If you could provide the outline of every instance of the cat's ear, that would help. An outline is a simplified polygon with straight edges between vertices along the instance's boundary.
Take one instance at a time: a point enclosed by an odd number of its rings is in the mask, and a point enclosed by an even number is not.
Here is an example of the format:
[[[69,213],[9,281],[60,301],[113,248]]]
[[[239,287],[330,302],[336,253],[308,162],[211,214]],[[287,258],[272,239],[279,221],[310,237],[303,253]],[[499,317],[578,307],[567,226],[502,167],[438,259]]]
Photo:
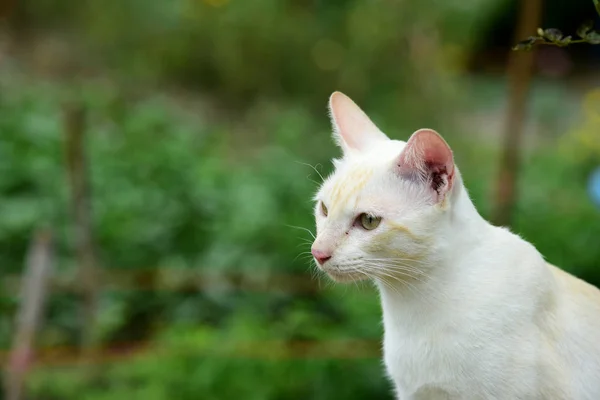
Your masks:
[[[387,136],[378,129],[377,127],[361,109],[347,96],[340,92],[335,92],[330,96],[329,103],[329,107],[330,115],[333,127],[333,135],[337,144],[343,149],[344,153],[351,152],[359,152],[364,150],[376,141],[389,140]]]
[[[452,151],[446,142],[436,131],[429,129],[420,129],[411,136],[397,161],[397,167],[401,176],[407,179],[418,181],[427,186],[435,203],[441,202],[452,188],[455,180],[455,167]]]

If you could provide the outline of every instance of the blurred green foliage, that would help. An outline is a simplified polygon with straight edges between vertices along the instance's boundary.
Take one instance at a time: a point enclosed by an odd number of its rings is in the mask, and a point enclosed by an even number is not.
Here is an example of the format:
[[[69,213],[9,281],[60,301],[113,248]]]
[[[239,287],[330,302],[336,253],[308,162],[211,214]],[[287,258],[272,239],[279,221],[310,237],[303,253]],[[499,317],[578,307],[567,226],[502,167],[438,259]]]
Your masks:
[[[315,1],[275,1],[182,0],[166,2],[133,0],[81,1],[36,0],[20,2],[16,24],[21,31],[62,33],[86,56],[75,57],[80,68],[107,69],[113,81],[85,78],[67,83],[47,82],[14,72],[0,76],[0,278],[20,272],[31,232],[41,224],[51,224],[58,236],[58,275],[69,276],[76,272],[63,151],[62,102],[75,100],[86,106],[88,120],[87,141],[92,187],[94,232],[102,268],[113,271],[150,271],[150,281],[160,279],[159,271],[193,270],[216,278],[215,284],[198,291],[104,290],[101,300],[97,339],[104,344],[134,344],[144,339],[153,343],[149,354],[121,359],[96,368],[42,366],[35,370],[29,387],[35,399],[164,399],[171,396],[180,399],[387,399],[392,397],[380,359],[283,359],[277,347],[265,349],[273,358],[241,357],[234,345],[247,342],[362,339],[376,343],[382,338],[378,297],[370,285],[332,287],[323,281],[318,293],[297,293],[275,287],[264,293],[237,291],[218,277],[232,271],[253,282],[280,274],[312,274],[312,270],[301,253],[308,250],[313,226],[311,199],[320,178],[310,165],[324,174],[331,170],[330,159],[339,155],[330,138],[325,106],[332,90],[342,90],[355,99],[392,138],[404,139],[421,126],[435,127],[449,140],[475,205],[487,216],[495,174],[496,148],[472,127],[458,128],[454,114],[462,107],[476,112],[503,96],[501,83],[460,80],[466,52],[481,24],[500,2],[488,0],[399,2],[357,0]],[[560,149],[551,140],[526,151],[515,230],[538,246],[548,260],[598,285],[600,217],[584,190],[589,171],[600,161],[593,147],[597,119],[589,114],[571,134],[562,137]],[[42,348],[75,344],[81,315],[75,294],[54,293],[39,343]],[[565,110],[564,93],[552,86],[534,93],[533,114],[546,122],[544,135],[555,135],[563,128],[556,116]],[[0,347],[8,348],[17,299],[3,292],[0,296]],[[187,96],[166,96],[154,84],[177,84],[201,95],[201,105],[189,104]],[[139,84],[150,94],[131,96]]]
[[[422,111],[406,93],[427,92],[427,96],[440,113],[444,112],[442,100],[450,82],[444,77],[457,73],[465,61],[465,51],[477,38],[476,31],[504,0],[392,2],[381,0],[256,0],[251,2],[224,0],[179,0],[169,1],[121,0],[94,1],[24,0],[17,7],[21,30],[45,29],[75,40],[82,52],[73,63],[83,68],[109,67],[120,74],[138,82],[153,80],[179,84],[222,100],[229,107],[246,106],[259,100],[285,97],[304,102],[321,111],[324,99],[334,90],[341,88],[362,104],[382,106],[389,103],[397,110],[408,109],[424,118],[429,107]]]

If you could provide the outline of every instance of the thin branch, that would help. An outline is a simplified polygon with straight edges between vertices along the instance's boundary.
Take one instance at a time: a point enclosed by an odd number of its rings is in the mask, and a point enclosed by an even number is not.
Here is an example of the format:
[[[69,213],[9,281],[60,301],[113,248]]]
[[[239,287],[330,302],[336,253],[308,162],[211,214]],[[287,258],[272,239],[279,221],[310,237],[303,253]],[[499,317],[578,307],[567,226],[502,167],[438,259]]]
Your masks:
[[[47,230],[40,230],[33,238],[26,262],[24,277],[21,287],[20,304],[17,317],[15,337],[7,367],[5,389],[6,387],[6,400],[19,400],[23,398],[23,388],[26,380],[26,376],[32,361],[36,334],[42,322],[43,312],[47,297],[49,280],[53,268],[53,253],[51,232]]]

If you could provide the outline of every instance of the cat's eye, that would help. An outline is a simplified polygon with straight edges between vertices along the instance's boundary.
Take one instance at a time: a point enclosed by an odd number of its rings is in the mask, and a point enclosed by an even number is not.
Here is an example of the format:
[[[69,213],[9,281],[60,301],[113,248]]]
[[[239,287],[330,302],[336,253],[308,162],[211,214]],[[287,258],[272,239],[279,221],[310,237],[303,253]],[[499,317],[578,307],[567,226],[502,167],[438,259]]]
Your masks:
[[[328,215],[328,210],[324,203],[322,201],[321,204],[321,211],[325,217],[326,216]]]
[[[367,230],[372,230],[378,227],[381,221],[381,217],[376,217],[370,214],[364,213],[358,217],[358,220],[363,228]]]

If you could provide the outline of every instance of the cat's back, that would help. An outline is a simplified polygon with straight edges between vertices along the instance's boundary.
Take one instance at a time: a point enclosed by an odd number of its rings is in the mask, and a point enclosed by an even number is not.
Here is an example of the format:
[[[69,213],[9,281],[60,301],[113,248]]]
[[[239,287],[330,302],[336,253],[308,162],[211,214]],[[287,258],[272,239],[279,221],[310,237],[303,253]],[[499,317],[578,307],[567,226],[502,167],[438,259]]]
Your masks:
[[[549,264],[548,265],[556,281],[558,292],[558,299],[562,311],[560,316],[563,327],[568,328],[565,334],[569,334],[575,337],[584,337],[587,335],[593,335],[594,339],[593,343],[587,343],[597,348],[600,352],[600,289],[582,280],[553,265]]]
[[[567,301],[573,305],[578,305],[583,307],[581,311],[594,313],[595,317],[593,320],[597,320],[600,312],[600,289],[582,280],[551,264],[546,264],[550,269]],[[598,325],[600,325],[600,321],[598,321]]]
[[[563,362],[567,365],[563,369],[568,375],[572,383],[572,387],[578,399],[600,399],[600,289],[570,274],[555,266],[547,264],[556,280],[558,288],[559,304],[558,324],[561,328],[557,338],[558,348]]]

